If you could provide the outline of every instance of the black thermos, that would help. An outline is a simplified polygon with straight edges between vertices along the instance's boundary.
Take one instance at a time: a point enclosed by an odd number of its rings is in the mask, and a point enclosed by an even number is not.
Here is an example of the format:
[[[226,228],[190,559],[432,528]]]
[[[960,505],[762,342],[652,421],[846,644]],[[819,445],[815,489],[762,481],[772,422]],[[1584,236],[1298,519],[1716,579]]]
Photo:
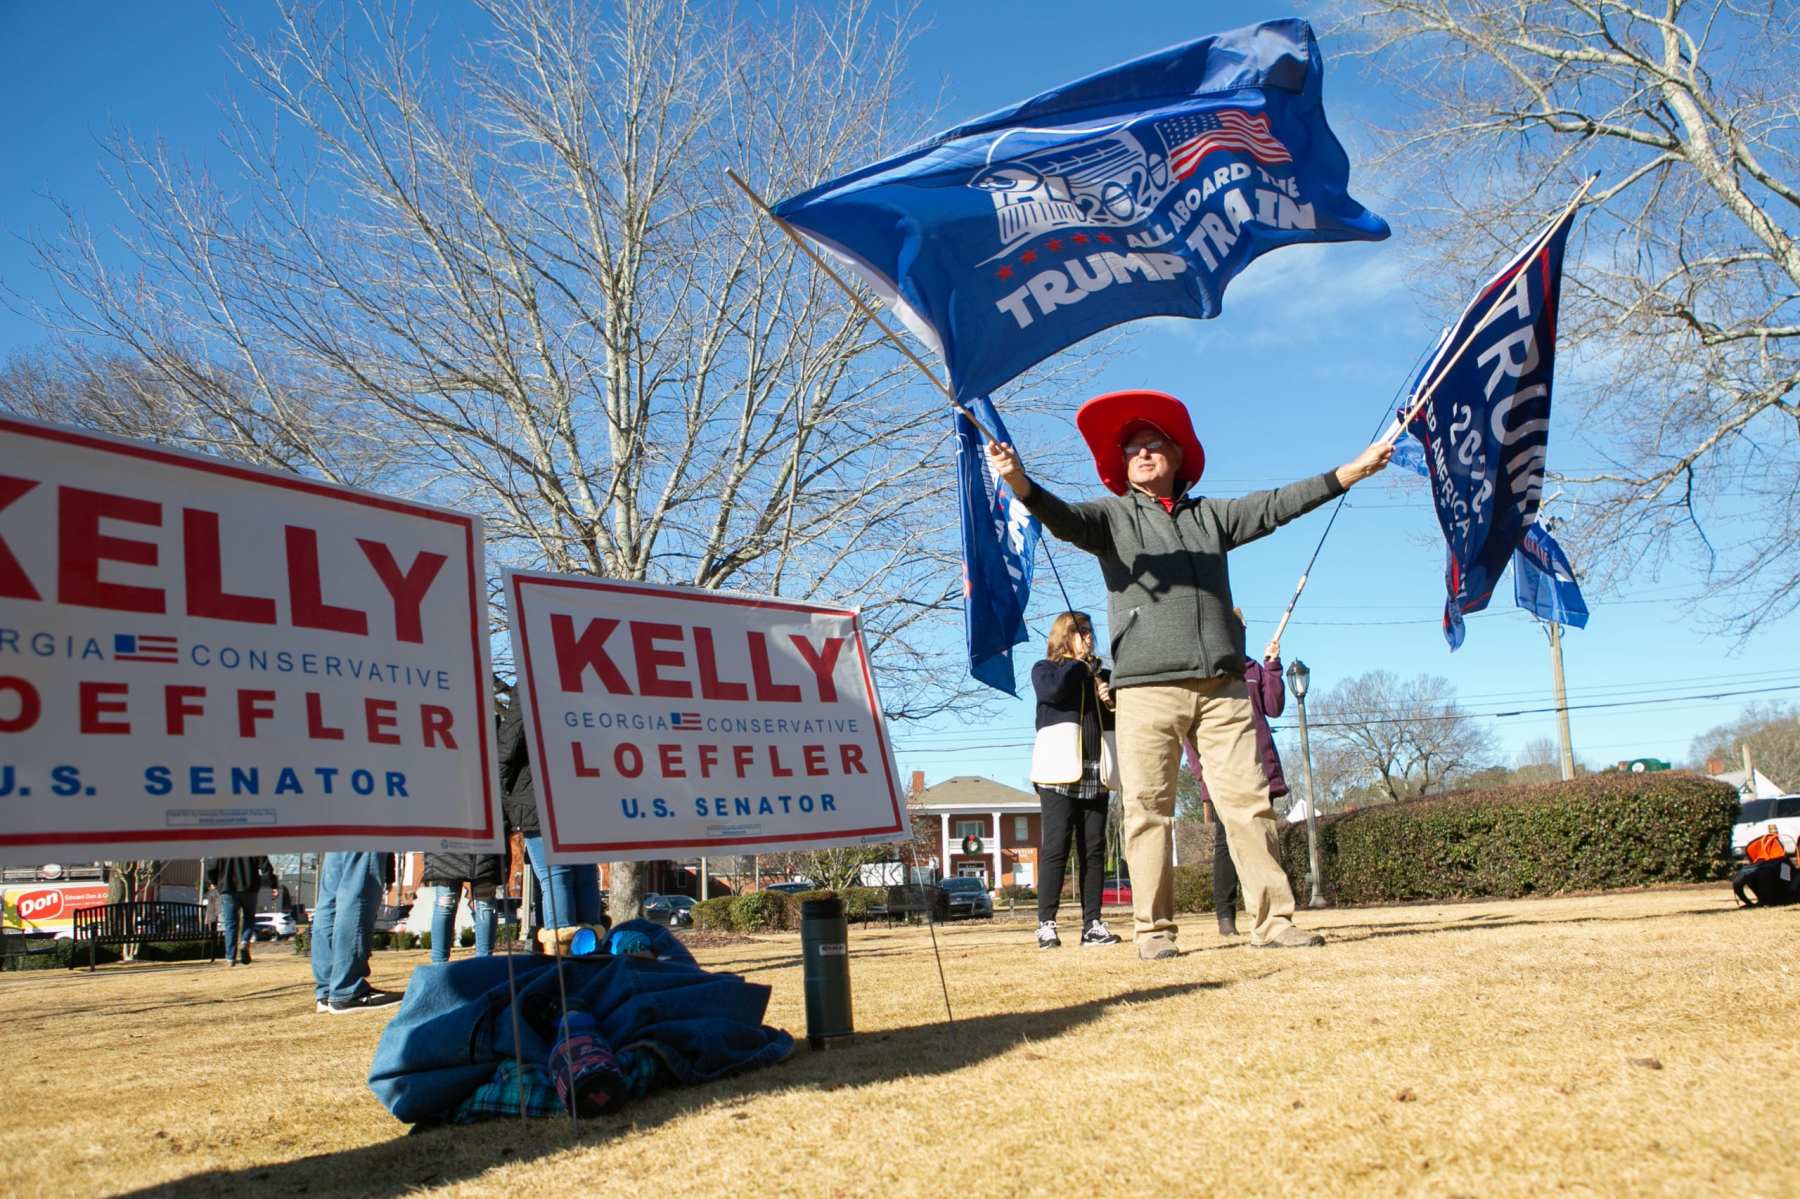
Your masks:
[[[847,1041],[854,1034],[848,960],[847,924],[841,899],[832,897],[808,900],[801,904],[801,935],[803,954],[803,972],[808,1041],[813,1048],[820,1049]]]

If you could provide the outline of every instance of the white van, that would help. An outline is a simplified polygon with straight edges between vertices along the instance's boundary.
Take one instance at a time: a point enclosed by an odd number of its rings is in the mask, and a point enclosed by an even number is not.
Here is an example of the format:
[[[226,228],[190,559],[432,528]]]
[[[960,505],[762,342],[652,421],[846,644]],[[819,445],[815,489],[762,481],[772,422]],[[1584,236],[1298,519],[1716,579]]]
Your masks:
[[[1734,858],[1743,858],[1747,843],[1766,832],[1771,824],[1775,825],[1784,847],[1791,855],[1800,836],[1800,794],[1791,794],[1772,798],[1743,800],[1732,833],[1732,851]]]

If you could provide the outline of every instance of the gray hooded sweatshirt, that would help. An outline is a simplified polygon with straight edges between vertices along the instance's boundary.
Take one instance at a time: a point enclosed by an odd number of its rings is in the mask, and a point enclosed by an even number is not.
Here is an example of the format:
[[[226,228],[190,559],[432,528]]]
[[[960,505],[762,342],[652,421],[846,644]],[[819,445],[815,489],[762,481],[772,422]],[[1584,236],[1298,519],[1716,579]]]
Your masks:
[[[1227,566],[1227,551],[1255,540],[1344,492],[1333,471],[1232,500],[1181,497],[1170,514],[1152,497],[1136,490],[1092,502],[1067,504],[1034,480],[1023,505],[1055,536],[1097,557],[1108,591],[1114,687],[1223,676],[1241,677],[1247,656],[1244,628],[1234,615]]]

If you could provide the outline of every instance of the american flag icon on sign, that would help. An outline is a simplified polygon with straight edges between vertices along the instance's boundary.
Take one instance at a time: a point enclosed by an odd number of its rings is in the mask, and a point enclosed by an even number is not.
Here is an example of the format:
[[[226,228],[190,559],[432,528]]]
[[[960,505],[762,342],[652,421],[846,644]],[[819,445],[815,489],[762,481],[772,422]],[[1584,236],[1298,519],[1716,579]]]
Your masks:
[[[173,664],[178,662],[179,640],[172,636],[119,633],[113,636],[114,660],[129,662],[148,662]]]
[[[700,714],[696,712],[672,712],[670,716],[671,727],[678,729],[690,729],[697,730],[702,727],[702,719]]]

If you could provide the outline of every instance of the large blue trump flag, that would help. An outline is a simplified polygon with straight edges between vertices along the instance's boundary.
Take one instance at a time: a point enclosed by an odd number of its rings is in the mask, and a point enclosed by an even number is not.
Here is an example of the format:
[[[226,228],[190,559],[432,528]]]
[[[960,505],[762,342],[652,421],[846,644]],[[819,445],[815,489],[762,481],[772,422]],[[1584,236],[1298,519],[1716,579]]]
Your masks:
[[[1585,627],[1589,613],[1577,583],[1572,565],[1550,533],[1540,524],[1534,523],[1528,529],[1513,559],[1516,604],[1544,620],[1579,628]]]
[[[916,335],[939,351],[958,399],[987,395],[1044,358],[1106,327],[1148,315],[1217,316],[1226,284],[1259,254],[1287,244],[1387,238],[1388,225],[1347,194],[1348,158],[1325,121],[1320,53],[1308,23],[1287,18],[1192,41],[1106,70],[939,134],[917,147],[782,201],[774,214],[853,265]]]
[[[957,439],[958,482],[964,562],[965,618],[971,676],[1008,694],[1016,694],[1011,648],[1028,639],[1025,615],[1033,575],[1035,550],[1042,533],[1040,526],[989,468],[975,425],[959,411],[953,415]],[[1010,440],[1004,425],[991,403],[983,396],[967,404],[1002,442]]]
[[[1445,635],[1453,651],[1463,640],[1463,615],[1485,608],[1503,571],[1536,518],[1547,452],[1557,308],[1564,246],[1574,211],[1573,206],[1479,291],[1421,371],[1407,406],[1409,411],[1429,391],[1429,400],[1409,427],[1423,445],[1435,509],[1447,543]]]

